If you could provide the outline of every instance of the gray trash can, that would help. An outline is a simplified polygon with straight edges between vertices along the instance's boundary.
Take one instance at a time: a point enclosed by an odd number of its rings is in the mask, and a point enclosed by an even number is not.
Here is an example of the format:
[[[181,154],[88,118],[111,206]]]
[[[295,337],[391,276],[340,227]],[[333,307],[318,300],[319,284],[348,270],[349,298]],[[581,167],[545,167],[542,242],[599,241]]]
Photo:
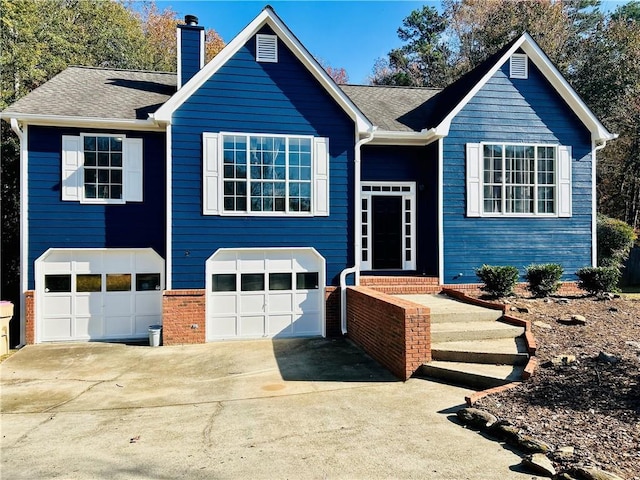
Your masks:
[[[155,347],[160,346],[161,340],[161,335],[162,325],[150,325],[148,330],[149,334],[149,342],[150,346]]]

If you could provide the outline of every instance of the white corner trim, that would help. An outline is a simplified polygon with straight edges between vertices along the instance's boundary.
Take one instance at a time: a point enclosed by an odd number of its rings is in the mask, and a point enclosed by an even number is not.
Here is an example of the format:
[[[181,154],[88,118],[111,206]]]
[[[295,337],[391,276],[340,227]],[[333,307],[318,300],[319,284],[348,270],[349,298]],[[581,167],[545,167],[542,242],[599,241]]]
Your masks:
[[[199,67],[201,70],[204,66],[206,59],[205,57],[206,53],[206,36],[205,31],[203,28],[200,32],[200,52]]]
[[[165,163],[166,167],[166,216],[165,220],[166,224],[165,269],[165,286],[166,290],[172,290],[172,139],[171,124],[167,125],[166,138],[166,159]]]
[[[362,132],[368,131],[372,126],[369,121],[345,93],[341,90],[277,15],[270,8],[266,8],[251,22],[210,62],[195,75],[162,106],[155,112],[154,117],[158,122],[170,122],[173,112],[178,108],[213,75],[265,25],[269,25],[281,41],[290,49],[327,91],[358,125],[358,130]]]
[[[176,69],[177,79],[176,77],[177,82],[176,86],[178,90],[182,87],[182,67],[181,69],[182,61],[182,53],[181,55],[182,48],[181,43],[182,45],[182,30],[179,26],[175,26],[177,31],[176,34],[177,43],[176,58]]]

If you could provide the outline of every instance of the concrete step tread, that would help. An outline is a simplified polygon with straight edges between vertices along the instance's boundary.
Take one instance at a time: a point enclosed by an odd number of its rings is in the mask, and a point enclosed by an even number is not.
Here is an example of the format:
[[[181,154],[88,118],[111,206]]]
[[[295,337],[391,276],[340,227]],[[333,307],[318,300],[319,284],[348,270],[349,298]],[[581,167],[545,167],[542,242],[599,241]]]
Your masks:
[[[494,365],[474,363],[451,362],[443,361],[433,361],[422,365],[422,373],[428,375],[431,373],[444,373],[448,372],[466,375],[473,377],[480,377],[502,381],[506,383],[516,381],[522,381],[523,366],[503,365]]]
[[[462,302],[445,295],[439,294],[398,294],[397,297],[420,304],[427,306],[431,309],[431,314],[444,314],[448,313],[473,314],[486,314],[495,316],[496,319],[502,317],[502,311],[490,309]]]
[[[478,353],[527,354],[526,341],[522,338],[517,337],[515,338],[506,338],[481,340],[461,341],[436,342],[431,345],[432,351],[444,351],[467,352]]]
[[[524,328],[497,321],[489,321],[485,322],[473,321],[467,321],[463,322],[452,322],[432,323],[431,328],[432,332],[454,332],[459,331],[468,332],[473,331],[477,332],[486,331],[510,331],[524,333]]]

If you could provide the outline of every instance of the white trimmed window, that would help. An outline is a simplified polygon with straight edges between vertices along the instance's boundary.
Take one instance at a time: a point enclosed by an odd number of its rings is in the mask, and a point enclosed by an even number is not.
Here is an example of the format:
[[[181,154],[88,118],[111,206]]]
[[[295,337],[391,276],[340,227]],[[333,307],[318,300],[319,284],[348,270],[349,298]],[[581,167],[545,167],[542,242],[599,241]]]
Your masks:
[[[284,215],[317,216],[328,215],[328,139],[308,136],[298,136],[228,133],[204,133],[203,137],[204,169],[203,179],[204,197],[203,214],[208,215],[256,215],[277,216]]]
[[[142,201],[142,139],[128,138],[124,135],[84,133],[79,136],[62,136],[62,201],[78,201],[82,203],[117,204]]]
[[[548,216],[571,217],[571,148],[565,146],[533,144],[484,143],[482,144],[467,144],[467,217],[490,216]]]

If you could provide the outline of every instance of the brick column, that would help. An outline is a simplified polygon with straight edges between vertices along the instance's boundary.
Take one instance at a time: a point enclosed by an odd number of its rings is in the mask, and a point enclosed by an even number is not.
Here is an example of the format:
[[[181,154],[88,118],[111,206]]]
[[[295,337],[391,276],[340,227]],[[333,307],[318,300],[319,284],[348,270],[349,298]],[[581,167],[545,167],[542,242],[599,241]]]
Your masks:
[[[206,339],[205,294],[205,290],[195,289],[193,290],[173,290],[163,292],[163,325],[162,340],[164,345],[172,345],[205,343]]]
[[[28,344],[35,344],[35,319],[36,321],[35,312],[35,291],[27,291],[24,293],[25,297],[25,336],[26,334],[25,343]]]

